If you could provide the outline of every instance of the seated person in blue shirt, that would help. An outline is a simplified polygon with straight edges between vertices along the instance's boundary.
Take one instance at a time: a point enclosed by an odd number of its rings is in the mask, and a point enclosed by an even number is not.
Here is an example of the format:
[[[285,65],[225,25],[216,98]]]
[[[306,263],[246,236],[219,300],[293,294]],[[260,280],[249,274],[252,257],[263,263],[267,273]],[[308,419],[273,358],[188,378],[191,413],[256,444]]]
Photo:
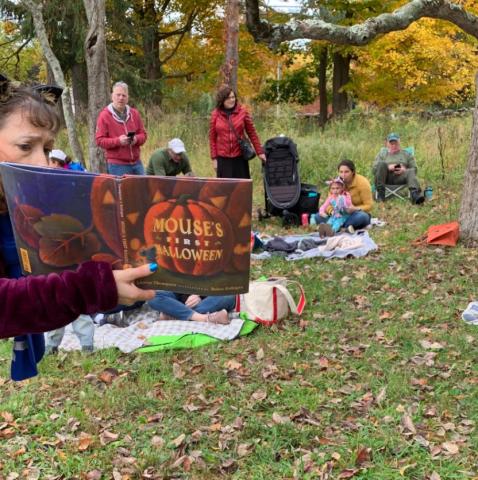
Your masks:
[[[168,176],[175,176],[181,173],[187,176],[194,176],[191,167],[190,162],[186,154],[184,143],[178,138],[174,138],[168,143],[168,147],[166,148],[156,150],[152,155],[149,161],[146,171],[147,175]]]

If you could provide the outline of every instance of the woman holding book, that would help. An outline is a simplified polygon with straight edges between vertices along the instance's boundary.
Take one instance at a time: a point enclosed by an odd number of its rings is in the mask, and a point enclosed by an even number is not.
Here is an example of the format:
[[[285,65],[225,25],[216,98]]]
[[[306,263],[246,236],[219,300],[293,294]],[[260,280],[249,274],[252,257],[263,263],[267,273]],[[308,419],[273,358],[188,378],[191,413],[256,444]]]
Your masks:
[[[41,359],[44,349],[43,335],[25,335],[32,332],[36,334],[67,325],[80,315],[111,309],[119,303],[131,304],[139,300],[148,300],[154,297],[154,291],[139,290],[133,282],[157,269],[156,263],[132,269],[113,271],[110,265],[104,262],[85,262],[77,270],[42,276],[22,277],[7,207],[0,183],[0,339],[20,335],[14,342],[14,360],[11,375],[24,378],[36,374],[36,363]],[[48,156],[53,147],[54,139],[60,125],[55,102],[61,94],[61,88],[49,86],[26,87],[13,85],[5,76],[0,75],[0,161],[41,166],[49,166]],[[23,372],[15,372],[15,363]]]
[[[256,153],[263,163],[266,158],[251,117],[247,111],[237,100],[237,95],[231,87],[223,86],[218,90],[216,106],[211,115],[209,135],[210,149],[212,164],[218,178],[241,178],[250,179],[250,173],[248,160],[244,158],[238,141],[245,138],[245,133],[249,137]]]

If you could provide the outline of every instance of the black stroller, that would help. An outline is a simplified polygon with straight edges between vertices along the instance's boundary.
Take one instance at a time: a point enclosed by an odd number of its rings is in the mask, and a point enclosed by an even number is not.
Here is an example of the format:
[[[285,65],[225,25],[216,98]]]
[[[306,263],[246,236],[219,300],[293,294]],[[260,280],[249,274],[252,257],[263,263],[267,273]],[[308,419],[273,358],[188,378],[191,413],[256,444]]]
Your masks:
[[[260,221],[271,216],[281,216],[283,226],[293,226],[300,225],[301,214],[317,213],[320,194],[319,194],[315,185],[307,184],[301,184],[298,168],[299,159],[296,145],[290,138],[283,136],[278,136],[267,141],[264,146],[266,158],[266,162],[263,168],[263,175],[265,198],[265,212],[259,208],[258,215]]]

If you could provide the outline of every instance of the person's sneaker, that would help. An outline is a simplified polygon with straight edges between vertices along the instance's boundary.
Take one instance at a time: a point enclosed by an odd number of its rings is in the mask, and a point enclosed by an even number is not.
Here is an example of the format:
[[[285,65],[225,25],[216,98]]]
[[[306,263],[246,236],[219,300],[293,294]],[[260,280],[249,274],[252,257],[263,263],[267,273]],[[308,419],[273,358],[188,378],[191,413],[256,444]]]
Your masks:
[[[354,229],[353,225],[349,225],[346,230],[347,230],[348,233],[353,234],[355,233],[355,227]]]
[[[94,346],[92,345],[85,345],[81,347],[82,352],[86,353],[90,353],[94,352]]]
[[[225,309],[219,311],[211,313],[208,313],[207,318],[207,322],[210,323],[223,325],[227,325],[231,322],[230,321],[228,313]]]
[[[59,350],[57,346],[46,346],[45,349],[45,355],[54,355],[58,354]]]

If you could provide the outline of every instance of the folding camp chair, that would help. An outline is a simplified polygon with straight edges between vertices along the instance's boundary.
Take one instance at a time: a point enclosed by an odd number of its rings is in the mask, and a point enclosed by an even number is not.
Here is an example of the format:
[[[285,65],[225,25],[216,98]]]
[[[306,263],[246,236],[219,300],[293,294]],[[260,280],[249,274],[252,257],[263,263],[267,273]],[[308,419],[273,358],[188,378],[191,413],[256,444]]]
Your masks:
[[[395,197],[404,200],[408,200],[410,195],[408,190],[407,185],[401,184],[403,185],[385,185],[385,199],[387,199]],[[376,201],[378,198],[378,193],[375,188],[374,197]]]

